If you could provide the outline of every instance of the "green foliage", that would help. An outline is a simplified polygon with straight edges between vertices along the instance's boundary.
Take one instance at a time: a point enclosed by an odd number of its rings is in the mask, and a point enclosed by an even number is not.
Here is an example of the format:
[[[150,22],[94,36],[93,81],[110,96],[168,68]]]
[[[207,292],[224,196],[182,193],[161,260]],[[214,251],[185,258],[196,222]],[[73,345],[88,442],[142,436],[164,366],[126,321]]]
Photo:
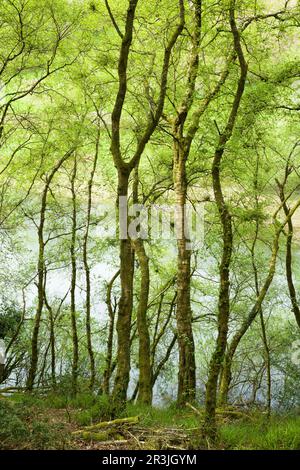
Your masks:
[[[21,441],[26,439],[27,435],[27,430],[26,425],[22,421],[14,408],[15,407],[5,400],[0,399],[0,448],[4,449],[9,448],[13,445],[15,441]]]
[[[144,426],[179,426],[196,429],[199,419],[189,410],[180,411],[173,404],[164,409],[128,404],[125,410],[105,396],[98,396],[106,358],[109,317],[106,287],[113,273],[119,266],[118,250],[119,240],[102,237],[102,221],[109,229],[115,218],[114,209],[105,221],[99,206],[105,201],[116,201],[118,175],[111,154],[112,114],[118,89],[118,60],[128,0],[111,1],[112,16],[103,1],[61,0],[2,0],[3,31],[0,52],[0,153],[0,288],[3,294],[0,310],[0,338],[11,338],[18,334],[10,348],[6,370],[8,378],[18,386],[24,386],[32,353],[32,332],[38,329],[37,346],[38,354],[36,382],[39,395],[14,395],[11,406],[1,401],[2,438],[4,445],[40,448],[55,446],[61,430],[39,418],[39,411],[54,410],[65,413],[80,426],[120,416],[139,414]],[[263,18],[273,7],[265,1],[240,0],[236,5],[237,26],[241,33],[241,45],[249,67],[245,88],[232,137],[227,143],[219,169],[224,198],[232,216],[233,246],[230,269],[230,297],[229,340],[245,321],[266,278],[274,233],[270,218],[280,203],[275,177],[281,180],[290,172],[285,190],[290,206],[299,195],[299,151],[291,152],[300,132],[298,115],[285,109],[299,106],[299,10],[286,1],[287,13]],[[211,165],[220,137],[225,130],[239,80],[239,60],[229,63],[225,82],[217,88],[234,43],[228,17],[230,0],[216,2],[202,1],[201,40],[199,46],[199,68],[194,88],[188,92],[188,74],[194,26],[192,2],[185,1],[185,27],[171,54],[162,117],[140,157],[138,196],[142,202],[169,205],[174,204],[174,143],[182,144],[174,132],[177,116],[185,121],[181,136],[186,136],[199,110],[203,112],[185,163],[188,200],[193,204],[206,203],[204,244],[191,253],[191,306],[196,347],[198,397],[203,400],[211,355],[215,346],[219,288],[219,268],[222,257],[223,235],[211,180]],[[178,22],[178,2],[167,0],[148,2],[140,0],[138,4],[128,62],[127,84],[120,124],[120,158],[127,162],[145,142],[141,137],[151,123],[161,95],[160,86],[165,47]],[[177,251],[176,240],[151,240],[145,243],[149,264],[151,281],[147,315],[154,372],[164,364],[154,388],[161,405],[174,399],[178,364],[176,343],[165,365],[163,361],[176,331]],[[290,343],[298,338],[284,277],[285,238],[283,233],[274,281],[262,306],[272,369],[272,404],[283,411],[299,407],[299,367],[291,362]],[[231,391],[232,398],[266,402],[266,358],[259,321],[254,321],[238,348],[233,361]],[[297,426],[291,421],[258,424],[255,416],[252,437],[246,423],[229,424],[222,429],[226,446],[262,447],[258,435],[260,429],[268,429],[268,446],[297,446],[297,439],[288,441]],[[70,257],[72,217],[70,182],[75,154],[77,166],[75,182],[76,204],[76,269],[75,316],[78,341],[78,394],[71,387],[75,337],[70,324]],[[140,267],[136,261],[134,277],[131,358],[131,380],[136,386],[139,358],[138,312]],[[87,345],[87,307],[91,304],[91,339],[95,360],[96,382],[92,393],[89,387],[90,361]],[[115,367],[120,281],[119,277],[112,288],[111,299],[115,313],[112,358]],[[37,316],[37,273],[44,273],[45,304]],[[47,177],[61,157],[71,150],[70,155],[50,182]],[[48,181],[49,185],[44,218],[41,213],[42,196]],[[89,233],[86,232],[89,188],[92,197]],[[88,184],[97,151],[99,155],[92,187]],[[90,303],[85,297],[88,272],[91,280]],[[296,260],[293,267],[297,293],[299,288]],[[39,255],[38,237],[43,238],[44,253]],[[83,262],[83,249],[86,241],[88,269]],[[192,104],[180,110],[184,96]],[[131,198],[133,181],[130,177],[129,192]],[[23,310],[25,319],[18,331]],[[295,254],[299,255],[299,245],[295,243]],[[50,386],[53,392],[41,396]],[[277,219],[285,217],[280,208]],[[111,384],[117,374],[114,368]],[[280,442],[280,431],[286,437]]]
[[[126,409],[122,412],[121,416],[139,416],[141,425],[148,427],[180,427],[189,429],[197,427],[199,424],[199,419],[194,413],[187,409],[185,410],[179,409],[175,402],[166,407],[154,407],[136,404],[127,404]]]
[[[300,450],[300,417],[277,417],[271,418],[270,422],[262,417],[247,423],[234,423],[223,426],[220,431],[220,435],[221,445],[228,449],[266,450]]]
[[[84,408],[75,414],[75,420],[78,424],[83,425],[89,425],[97,422],[109,420],[113,419],[114,417],[118,415],[118,406],[116,409],[116,405],[111,399],[111,398],[105,395],[99,396],[81,396],[75,398],[72,402],[72,406],[80,408]]]
[[[50,423],[45,417],[40,417],[36,407],[28,404],[24,407],[24,403],[12,403],[6,399],[0,399],[0,449],[13,449],[17,448],[22,449],[63,449],[69,447],[69,437],[63,424]]]
[[[22,314],[20,310],[17,306],[13,304],[9,304],[5,303],[6,304],[1,304],[0,309],[0,338],[4,338],[13,336],[21,319]]]

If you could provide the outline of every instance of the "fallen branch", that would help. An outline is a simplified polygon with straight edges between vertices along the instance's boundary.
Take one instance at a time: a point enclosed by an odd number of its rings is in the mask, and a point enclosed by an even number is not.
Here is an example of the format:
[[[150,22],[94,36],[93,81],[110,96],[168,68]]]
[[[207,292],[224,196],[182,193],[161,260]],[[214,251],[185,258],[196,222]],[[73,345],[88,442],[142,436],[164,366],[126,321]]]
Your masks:
[[[134,417],[120,418],[110,421],[101,422],[99,423],[88,426],[81,430],[75,431],[71,434],[75,435],[79,435],[86,432],[91,431],[93,431],[109,427],[117,427],[119,426],[136,424],[139,422],[139,418],[140,417],[136,416]]]
[[[189,403],[187,401],[186,406],[188,407],[194,411],[197,415],[202,416],[203,416],[202,412]]]
[[[251,416],[247,414],[244,412],[234,409],[234,407],[230,407],[232,408],[226,408],[222,409],[220,408],[216,409],[216,415],[218,416],[222,416],[226,417],[226,416],[234,418],[246,418],[251,419]],[[204,414],[204,412],[200,410],[199,410],[189,403],[186,403],[186,406],[193,410],[197,415],[203,418]]]

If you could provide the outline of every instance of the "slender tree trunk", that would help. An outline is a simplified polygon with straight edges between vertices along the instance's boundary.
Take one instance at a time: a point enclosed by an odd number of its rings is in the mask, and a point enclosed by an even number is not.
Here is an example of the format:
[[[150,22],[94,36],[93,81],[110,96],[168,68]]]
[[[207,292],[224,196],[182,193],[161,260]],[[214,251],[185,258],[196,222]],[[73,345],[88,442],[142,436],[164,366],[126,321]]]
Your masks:
[[[120,274],[120,271],[117,271],[116,273],[110,281],[107,286],[106,302],[108,309],[109,318],[108,335],[107,344],[106,361],[106,365],[103,376],[102,392],[107,395],[111,394],[110,393],[110,380],[112,372],[112,366],[113,344],[114,333],[115,315],[115,310],[112,306],[111,294],[113,285],[115,281]]]
[[[259,310],[260,319],[265,360],[267,380],[267,416],[270,417],[271,413],[272,389],[271,365],[270,350],[268,342],[267,334],[264,316],[262,306],[261,306]],[[260,292],[259,280],[255,257],[255,249],[258,238],[259,230],[259,220],[260,219],[256,218],[256,224],[255,237],[252,246],[251,252],[252,264],[254,272],[256,297],[258,297]],[[258,212],[259,206],[258,185],[259,159],[259,155],[257,158],[255,176],[254,182],[255,200],[255,207]]]
[[[165,48],[161,72],[159,96],[154,110],[148,113],[144,130],[138,141],[134,154],[129,161],[124,161],[120,140],[120,124],[127,91],[127,76],[128,60],[133,37],[134,21],[138,0],[129,0],[125,25],[125,32],[121,35],[122,39],[118,64],[118,89],[111,117],[112,122],[111,129],[111,150],[114,162],[118,172],[118,195],[128,199],[128,187],[129,177],[133,169],[138,165],[145,148],[158,125],[163,111],[166,93],[170,60],[172,51],[184,27],[185,19],[185,9],[183,0],[178,0],[179,12],[179,21]],[[133,286],[134,256],[131,241],[127,239],[120,239],[120,267],[121,295],[119,303],[117,326],[118,345],[117,358],[117,370],[113,393],[114,399],[119,402],[126,401],[130,369],[130,337],[133,296]],[[121,221],[119,216],[119,227],[121,227]],[[125,226],[128,227],[126,216]]]
[[[165,355],[158,364],[154,372],[153,373],[152,387],[154,386],[161,372],[168,361],[176,343],[177,339],[177,334],[176,332],[173,336],[171,341],[168,347],[167,347]]]
[[[130,240],[126,239],[120,239],[119,251],[120,257],[120,273],[121,293],[118,308],[118,315],[116,328],[118,341],[117,354],[117,368],[114,386],[113,395],[115,402],[125,402],[127,397],[127,390],[129,381],[130,367],[130,341],[131,321],[133,302],[133,254]],[[131,168],[124,161],[122,155],[120,141],[120,123],[125,99],[127,91],[127,74],[128,60],[133,37],[133,27],[138,0],[130,0],[128,4],[125,27],[125,33],[122,37],[122,41],[120,49],[118,68],[119,88],[116,97],[112,114],[112,123],[111,150],[116,168],[118,172],[118,198],[122,197],[125,199],[127,208],[129,177],[132,169],[135,165]],[[118,224],[120,235],[122,231],[121,226],[125,224],[126,231],[127,233],[128,221],[127,214],[126,215],[120,213],[119,198],[117,204],[119,209],[118,220]]]
[[[220,384],[219,397],[219,402],[220,406],[226,406],[228,402],[230,386],[232,378],[232,366],[233,358],[229,353],[225,355],[224,362],[222,368]],[[257,218],[256,220],[255,229],[253,242],[250,250],[251,254],[251,258],[254,275],[254,278],[256,295],[257,297],[259,293],[258,274],[255,259],[255,250],[258,238],[259,230],[259,222]],[[258,210],[258,197],[257,192],[258,184],[258,180],[259,158],[257,158],[254,179],[254,187],[253,187],[255,195],[255,206]],[[231,344],[229,347],[229,352],[231,349]],[[240,341],[242,338],[240,336]]]
[[[116,326],[118,339],[117,360],[117,368],[113,394],[115,401],[125,402],[127,397],[127,390],[129,381],[130,369],[130,342],[131,322],[133,303],[133,284],[134,262],[134,256],[131,244],[127,234],[122,234],[128,238],[120,239],[120,270],[121,292],[118,309],[117,325]],[[129,171],[125,172],[120,169],[119,174],[118,196],[123,198],[127,209]],[[119,227],[125,226],[127,232],[128,226],[127,214],[119,207]]]
[[[152,404],[152,372],[150,351],[150,337],[147,316],[148,302],[150,281],[149,266],[149,260],[142,240],[139,239],[134,241],[133,245],[139,264],[141,273],[140,296],[137,312],[137,322],[139,342],[139,385],[138,402],[148,405]]]
[[[71,257],[71,288],[70,292],[71,300],[70,310],[71,318],[72,340],[73,349],[72,370],[72,392],[74,395],[77,393],[78,383],[78,368],[79,356],[78,335],[77,331],[76,308],[76,281],[77,277],[76,254],[76,241],[77,219],[77,206],[75,184],[77,169],[76,156],[74,162],[74,168],[72,173],[71,182],[72,206],[72,230],[70,251]]]
[[[31,355],[29,372],[27,380],[27,389],[32,392],[37,371],[39,350],[38,347],[38,339],[41,319],[44,301],[43,293],[44,285],[44,271],[45,267],[44,254],[45,249],[44,236],[44,230],[45,216],[47,204],[48,183],[47,181],[43,194],[40,215],[40,221],[38,229],[38,242],[39,246],[38,263],[38,283],[37,281],[38,289],[38,301],[36,313],[35,315],[33,332],[31,342]]]
[[[196,377],[195,372],[196,368],[195,361],[195,350],[192,326],[192,317],[190,296],[191,262],[191,248],[189,245],[188,231],[186,215],[186,197],[187,193],[186,170],[186,157],[180,143],[175,143],[174,154],[174,186],[176,202],[176,213],[177,241],[178,252],[177,259],[177,299],[176,308],[177,336],[179,351],[178,393],[177,400],[180,406],[195,399]]]
[[[87,214],[86,227],[83,240],[83,261],[85,273],[86,289],[85,310],[86,308],[86,331],[87,347],[90,363],[90,389],[93,390],[95,382],[95,361],[93,348],[92,343],[91,320],[91,289],[90,268],[88,258],[88,244],[90,224],[92,203],[92,194],[94,177],[96,169],[98,158],[99,151],[100,133],[100,127],[98,127],[97,137],[96,142],[96,147],[92,170],[90,176],[88,183],[88,197]]]
[[[45,305],[48,311],[49,315],[50,336],[49,339],[50,344],[51,360],[51,381],[53,389],[55,389],[57,385],[56,380],[56,361],[55,338],[55,320],[52,308],[50,304],[48,302],[46,294],[46,286],[47,272],[45,268],[45,272],[44,293],[44,299]]]
[[[38,229],[38,244],[39,248],[37,269],[38,277],[38,302],[34,322],[34,326],[31,341],[31,353],[29,371],[26,383],[26,388],[30,391],[32,391],[36,375],[38,363],[38,357],[39,353],[38,346],[38,339],[41,319],[44,302],[44,281],[45,259],[45,252],[44,231],[47,202],[47,198],[51,182],[56,173],[62,165],[70,156],[75,150],[71,149],[60,159],[49,175],[46,175],[46,181],[42,195],[41,203],[40,218]]]
[[[150,338],[147,315],[148,307],[150,283],[149,260],[145,248],[143,239],[139,237],[132,239],[132,244],[134,251],[139,263],[140,273],[140,294],[137,310],[137,324],[139,344],[139,370],[138,393],[138,402],[147,405],[151,405],[152,401],[152,376],[151,353]],[[139,204],[139,181],[138,164],[134,170],[133,193],[133,204]]]
[[[227,207],[224,201],[220,179],[220,154],[217,152],[214,159],[213,168],[213,183],[216,201],[218,208],[222,225],[223,233],[223,249],[222,258],[220,266],[220,283],[218,309],[218,333],[215,350],[210,363],[208,380],[206,386],[206,409],[205,424],[208,434],[214,437],[215,429],[215,417],[217,390],[218,380],[225,353],[227,342],[228,324],[230,309],[230,264],[232,252],[232,225],[231,216]]]
[[[228,325],[230,310],[230,267],[232,252],[233,237],[232,230],[232,220],[230,212],[224,198],[220,175],[220,168],[226,145],[232,136],[245,87],[248,68],[246,63],[241,45],[239,32],[236,25],[235,16],[235,0],[232,0],[229,8],[231,30],[233,37],[235,50],[239,60],[240,70],[240,76],[235,96],[225,130],[220,135],[212,166],[212,172],[213,188],[217,207],[222,228],[223,240],[222,256],[220,266],[220,282],[218,306],[218,333],[215,350],[212,357],[209,368],[208,380],[206,386],[205,418],[204,429],[205,434],[214,440],[216,434],[216,422],[215,418],[218,384],[218,380],[224,359],[227,343]]]
[[[269,418],[271,414],[272,394],[272,385],[271,366],[270,349],[269,347],[267,335],[265,322],[262,308],[260,308],[259,315],[260,313],[260,318],[262,334],[262,337],[264,349],[265,364],[266,368],[267,382],[267,415]]]
[[[175,305],[177,296],[177,291],[173,296],[167,317],[162,326],[159,332],[158,329],[160,316],[161,312],[163,299],[165,291],[167,289],[173,284],[173,280],[171,285],[169,281],[166,288],[162,292],[159,304],[153,338],[150,352],[151,358],[151,368],[152,382],[151,386],[152,390],[159,375],[164,366],[167,362],[174,347],[177,341],[177,333],[173,335],[173,338],[170,346],[168,347],[165,355],[159,363],[154,370],[155,362],[156,351],[161,339],[163,338],[170,323],[170,321],[175,309]],[[139,389],[139,382],[137,382],[136,386],[133,393],[131,397],[131,401],[134,401],[138,393]]]
[[[247,332],[260,311],[263,302],[267,294],[274,277],[276,267],[276,263],[279,246],[279,238],[282,231],[287,222],[281,225],[281,228],[276,230],[275,236],[273,241],[272,254],[270,262],[269,271],[262,287],[260,290],[255,303],[248,316],[244,321],[240,328],[233,337],[225,357],[223,368],[223,372],[221,388],[221,402],[226,403],[231,379],[231,372],[233,357],[241,340],[246,333]]]
[[[293,241],[294,230],[293,223],[291,218],[289,218],[288,223],[288,229],[286,241],[286,276],[289,294],[293,312],[298,326],[300,329],[300,310],[293,278],[293,273],[292,269],[293,259],[292,249]],[[277,184],[279,188],[279,192],[285,216],[288,216],[290,210],[285,199],[285,187],[290,173],[289,160],[286,168],[284,181],[281,184],[277,179]]]
[[[194,401],[196,386],[196,373],[195,350],[192,326],[192,317],[190,296],[191,264],[191,250],[186,217],[187,178],[186,173],[186,165],[192,141],[196,133],[197,125],[188,129],[186,138],[184,134],[184,127],[195,98],[195,90],[199,64],[199,52],[202,22],[202,0],[194,0],[193,5],[193,28],[191,36],[191,47],[185,95],[177,110],[177,115],[173,122],[173,180],[176,203],[177,258],[177,303],[176,307],[177,337],[179,353],[178,382],[177,401],[179,406],[185,405],[186,401]]]

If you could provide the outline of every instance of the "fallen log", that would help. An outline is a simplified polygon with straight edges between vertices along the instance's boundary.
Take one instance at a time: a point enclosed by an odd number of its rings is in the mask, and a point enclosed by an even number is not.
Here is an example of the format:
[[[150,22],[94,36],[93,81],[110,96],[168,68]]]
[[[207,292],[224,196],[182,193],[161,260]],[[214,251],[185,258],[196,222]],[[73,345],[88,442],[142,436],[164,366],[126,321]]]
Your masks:
[[[137,416],[133,417],[119,418],[114,420],[101,422],[88,426],[81,430],[75,431],[71,434],[76,435],[83,435],[81,434],[87,432],[91,431],[92,432],[109,427],[114,427],[112,428],[126,426],[136,424],[139,422],[139,418],[140,417]]]

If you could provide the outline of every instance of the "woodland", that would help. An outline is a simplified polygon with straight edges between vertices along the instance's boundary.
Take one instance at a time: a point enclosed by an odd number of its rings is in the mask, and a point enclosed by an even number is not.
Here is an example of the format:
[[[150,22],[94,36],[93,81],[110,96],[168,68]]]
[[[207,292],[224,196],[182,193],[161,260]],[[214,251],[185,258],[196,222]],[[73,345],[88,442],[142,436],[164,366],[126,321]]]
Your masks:
[[[300,166],[300,0],[1,0],[0,11],[0,449],[300,449]],[[158,211],[157,223],[165,228],[155,236],[153,211]]]

